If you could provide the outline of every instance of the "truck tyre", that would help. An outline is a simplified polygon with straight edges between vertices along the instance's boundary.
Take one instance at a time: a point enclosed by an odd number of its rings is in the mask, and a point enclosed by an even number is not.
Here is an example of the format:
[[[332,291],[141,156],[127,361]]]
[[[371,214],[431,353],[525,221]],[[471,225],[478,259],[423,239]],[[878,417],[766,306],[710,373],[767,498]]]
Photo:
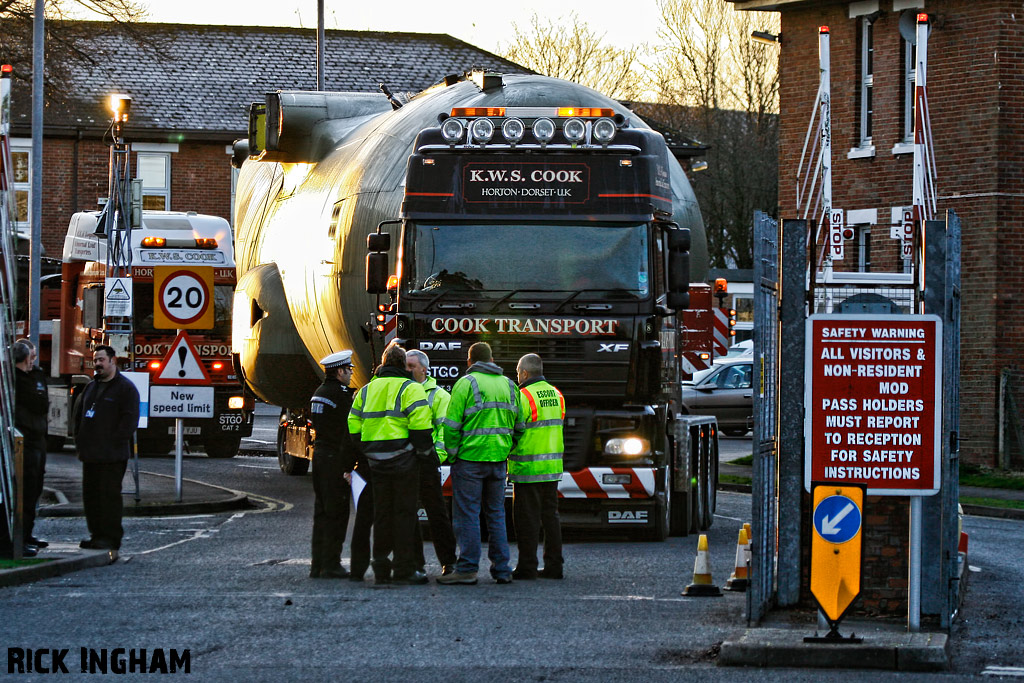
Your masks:
[[[285,451],[285,444],[286,426],[279,426],[277,442],[277,451],[279,466],[283,473],[290,476],[300,476],[305,474],[308,470],[311,461],[305,459],[292,456]]]
[[[233,458],[237,453],[240,446],[241,436],[238,437],[216,438],[205,440],[204,445],[208,458],[220,459]]]
[[[710,447],[703,450],[701,457],[701,467],[699,475],[700,495],[700,499],[702,508],[700,529],[703,531],[709,529],[713,523],[712,506],[713,489],[711,483],[713,480],[713,467],[711,461],[714,454],[713,449]]]

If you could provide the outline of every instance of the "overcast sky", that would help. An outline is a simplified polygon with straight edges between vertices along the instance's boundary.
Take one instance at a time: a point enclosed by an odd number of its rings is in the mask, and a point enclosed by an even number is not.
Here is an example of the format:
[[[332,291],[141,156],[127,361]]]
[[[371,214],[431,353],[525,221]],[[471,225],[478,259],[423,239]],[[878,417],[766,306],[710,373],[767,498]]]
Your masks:
[[[433,2],[422,0],[325,0],[325,26],[329,29],[371,30],[446,33],[489,51],[496,52],[509,43],[514,35],[512,23],[527,29],[533,12],[544,18],[568,17],[574,10],[598,34],[604,33],[606,42],[620,46],[654,41],[660,16],[656,0],[635,0],[626,3],[610,0],[518,0],[471,2]],[[317,0],[141,0],[149,6],[148,20],[164,22],[239,25],[295,26],[315,28],[317,21]]]

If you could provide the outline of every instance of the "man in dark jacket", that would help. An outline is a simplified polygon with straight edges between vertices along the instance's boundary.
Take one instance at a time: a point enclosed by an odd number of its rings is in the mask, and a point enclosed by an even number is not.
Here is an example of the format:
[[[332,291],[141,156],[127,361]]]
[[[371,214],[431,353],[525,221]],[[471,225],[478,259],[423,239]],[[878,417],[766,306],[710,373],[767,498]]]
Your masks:
[[[38,548],[48,545],[35,538],[33,534],[37,503],[42,491],[45,467],[48,401],[48,395],[45,373],[35,365],[35,349],[28,340],[18,340],[13,346],[13,355],[16,368],[15,387],[15,425],[23,436],[23,537],[24,541],[23,556],[31,557],[37,554]]]
[[[139,420],[139,394],[134,384],[117,370],[115,349],[106,345],[97,345],[93,354],[95,379],[89,383],[75,404],[76,446],[83,465],[83,505],[90,536],[79,544],[81,548],[115,550],[119,549],[123,534],[121,485],[132,450],[132,442]]]
[[[352,376],[352,351],[344,350],[328,355],[320,361],[326,372],[325,380],[313,395],[310,405],[310,413],[315,435],[312,474],[315,497],[312,540],[311,578],[346,578],[349,574],[341,564],[340,559],[349,519],[350,487],[344,476],[353,451],[348,430],[347,419],[352,403],[352,391],[348,386]]]

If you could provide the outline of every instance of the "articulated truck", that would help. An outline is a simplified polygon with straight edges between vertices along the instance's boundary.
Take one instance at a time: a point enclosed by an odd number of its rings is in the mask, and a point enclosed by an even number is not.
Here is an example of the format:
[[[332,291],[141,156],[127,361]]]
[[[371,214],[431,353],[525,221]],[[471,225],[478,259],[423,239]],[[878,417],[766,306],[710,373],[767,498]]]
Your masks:
[[[711,363],[713,318],[711,290],[703,282],[707,261],[703,226],[692,188],[660,135],[616,102],[592,90],[554,78],[477,72],[447,79],[402,104],[389,97],[349,93],[275,92],[250,109],[250,139],[236,143],[236,159],[242,162],[236,197],[238,287],[235,296],[233,347],[243,379],[257,396],[282,408],[277,453],[285,473],[305,473],[311,451],[311,434],[305,408],[323,373],[316,361],[336,349],[354,349],[355,387],[367,382],[384,345],[394,342],[429,354],[431,375],[449,389],[466,368],[467,348],[476,341],[488,341],[497,362],[511,378],[518,359],[527,352],[541,355],[546,376],[566,397],[564,474],[559,487],[561,516],[565,525],[603,528],[652,539],[708,528],[714,514],[719,438],[714,418],[686,415],[679,401],[681,380]]]
[[[42,283],[39,363],[50,374],[48,436],[50,448],[57,448],[74,435],[73,410],[75,401],[93,375],[93,348],[104,341],[105,298],[129,300],[133,325],[133,349],[123,354],[121,369],[158,376],[177,331],[157,321],[154,297],[154,269],[212,268],[213,290],[204,294],[213,313],[211,329],[191,330],[190,339],[214,389],[214,407],[210,418],[184,418],[183,432],[188,445],[202,447],[211,458],[233,458],[242,439],[252,433],[254,398],[245,394],[230,357],[231,316],[235,277],[230,225],[222,218],[189,212],[143,211],[141,225],[131,231],[132,266],[130,276],[131,292],[114,287],[107,293],[107,237],[97,233],[99,212],[78,212],[71,217],[65,241],[59,278],[52,276]],[[175,419],[150,415],[146,427],[137,431],[138,453],[145,455],[165,455],[174,447]],[[199,293],[170,289],[167,306],[184,305]]]

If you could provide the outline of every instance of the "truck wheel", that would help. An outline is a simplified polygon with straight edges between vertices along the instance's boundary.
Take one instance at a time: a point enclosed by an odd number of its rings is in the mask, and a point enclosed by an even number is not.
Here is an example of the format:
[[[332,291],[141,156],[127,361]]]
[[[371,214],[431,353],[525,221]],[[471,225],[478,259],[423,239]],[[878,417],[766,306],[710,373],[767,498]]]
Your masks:
[[[710,528],[713,522],[712,507],[712,498],[714,495],[711,485],[713,474],[713,468],[711,462],[712,454],[712,449],[708,447],[701,456],[701,467],[699,475],[701,514],[701,530],[706,530]]]
[[[205,440],[204,445],[208,458],[222,459],[232,458],[237,454],[240,444],[241,438],[227,437],[229,438],[218,438]]]
[[[285,449],[285,444],[286,426],[279,427],[277,442],[277,451],[279,466],[283,473],[290,476],[300,476],[305,474],[308,470],[311,461],[301,458],[297,458],[287,453]]]

